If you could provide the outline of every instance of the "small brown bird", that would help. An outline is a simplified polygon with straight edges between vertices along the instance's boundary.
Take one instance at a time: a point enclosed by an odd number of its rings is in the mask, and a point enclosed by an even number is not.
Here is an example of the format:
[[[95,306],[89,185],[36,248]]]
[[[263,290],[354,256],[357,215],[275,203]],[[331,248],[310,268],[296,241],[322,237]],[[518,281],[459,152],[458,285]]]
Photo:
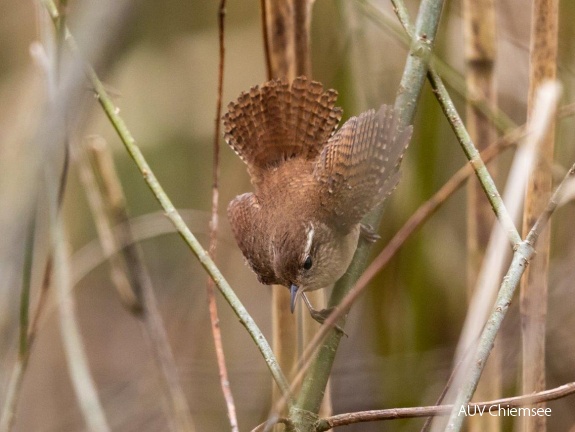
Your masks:
[[[336,90],[324,90],[320,83],[299,76],[290,85],[280,80],[273,80],[241,94],[235,102],[230,103],[224,116],[225,140],[246,164],[255,192],[239,195],[228,205],[228,216],[239,247],[261,283],[284,285],[290,289],[292,313],[298,294],[326,287],[338,280],[346,271],[357,247],[360,231],[373,240],[376,235],[360,223],[363,217],[394,190],[399,180],[400,163],[410,140],[412,127],[401,128],[397,113],[390,106],[382,105],[378,111],[370,110],[350,119],[335,133],[343,109],[334,106],[337,96]],[[320,321],[326,317],[314,310],[304,293],[304,299],[314,318]]]

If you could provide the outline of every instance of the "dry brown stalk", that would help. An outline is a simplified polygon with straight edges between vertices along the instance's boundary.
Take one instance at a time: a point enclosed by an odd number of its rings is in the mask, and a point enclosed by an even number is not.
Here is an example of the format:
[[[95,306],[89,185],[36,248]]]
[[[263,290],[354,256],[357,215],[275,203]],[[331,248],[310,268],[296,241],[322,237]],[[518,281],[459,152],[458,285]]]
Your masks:
[[[525,276],[522,280],[520,292],[520,311],[522,324],[523,362],[522,389],[525,394],[545,389],[545,331],[546,327],[549,253],[549,226],[540,235],[537,246],[537,254],[528,267]],[[535,0],[532,4],[532,19],[530,57],[530,77],[528,109],[528,117],[532,115],[536,91],[546,81],[555,79],[556,73],[558,26],[558,0]],[[554,122],[553,122],[541,144],[538,158],[527,188],[523,224],[523,235],[526,235],[545,208],[551,195],[552,187],[552,166],[554,146]],[[522,417],[524,431],[546,431],[546,416]]]
[[[466,82],[468,93],[481,95],[481,99],[491,106],[497,106],[497,91],[494,78],[494,72],[496,47],[495,30],[495,9],[494,0],[464,0],[463,9],[466,65],[467,69]],[[478,278],[479,271],[490,236],[494,218],[490,205],[478,181],[473,180],[467,183],[467,274],[469,298]],[[470,136],[480,152],[496,139],[496,129],[491,119],[486,116],[473,104],[468,101],[467,106],[466,126]],[[476,393],[476,397],[481,400],[495,399],[501,396],[501,378],[500,351],[497,344],[491,355]],[[469,423],[470,431],[498,431],[500,427],[500,416],[487,416],[485,417],[473,417]],[[496,169],[492,166],[489,170],[494,177]]]
[[[283,78],[291,81],[298,76],[303,75],[311,78],[311,59],[309,46],[310,42],[311,7],[312,3],[308,0],[262,0],[263,28],[266,60],[268,68],[268,78]],[[272,290],[272,318],[274,351],[283,370],[293,370],[297,360],[297,331],[296,322],[289,310],[289,297],[288,292],[285,288],[274,286]],[[308,314],[302,314],[304,345],[311,339],[319,327]],[[322,292],[315,292],[308,296],[315,306],[321,309],[326,304]],[[322,408],[326,414],[331,411],[328,389]],[[274,387],[274,401],[279,400],[279,395]]]

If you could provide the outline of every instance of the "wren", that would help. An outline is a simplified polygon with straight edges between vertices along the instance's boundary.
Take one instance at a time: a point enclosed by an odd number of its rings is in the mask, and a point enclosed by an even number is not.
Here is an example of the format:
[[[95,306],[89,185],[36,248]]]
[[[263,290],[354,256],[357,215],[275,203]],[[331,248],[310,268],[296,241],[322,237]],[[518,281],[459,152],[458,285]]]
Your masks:
[[[335,90],[324,90],[320,83],[299,76],[291,85],[280,80],[273,80],[242,93],[237,100],[229,104],[228,111],[223,117],[225,140],[246,164],[255,191],[237,196],[228,206],[228,217],[238,246],[260,282],[267,285],[278,284],[290,288],[292,313],[300,292],[315,319],[321,322],[325,315],[313,309],[304,292],[329,287],[345,273],[354,255],[361,231],[372,239],[376,236],[360,220],[395,189],[400,177],[400,164],[411,137],[412,127],[402,128],[397,112],[390,106],[382,105],[377,112],[373,109],[351,118],[336,131],[343,109],[334,106],[338,95]]]

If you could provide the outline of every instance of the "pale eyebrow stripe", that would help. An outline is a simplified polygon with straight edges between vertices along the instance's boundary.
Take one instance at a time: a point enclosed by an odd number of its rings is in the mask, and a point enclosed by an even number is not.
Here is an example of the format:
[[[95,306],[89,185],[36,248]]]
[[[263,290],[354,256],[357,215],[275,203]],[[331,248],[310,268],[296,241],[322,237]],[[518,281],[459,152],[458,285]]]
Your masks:
[[[313,241],[315,231],[314,227],[312,223],[310,223],[310,226],[307,231],[307,238],[305,250],[305,258],[309,255]]]

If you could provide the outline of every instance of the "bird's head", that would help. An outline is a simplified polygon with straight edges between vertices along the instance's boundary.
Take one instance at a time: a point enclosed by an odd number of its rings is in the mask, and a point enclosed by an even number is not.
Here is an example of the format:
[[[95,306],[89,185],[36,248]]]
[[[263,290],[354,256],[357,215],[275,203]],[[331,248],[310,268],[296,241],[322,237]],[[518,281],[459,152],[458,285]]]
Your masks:
[[[333,229],[324,223],[316,221],[305,221],[298,224],[290,224],[288,219],[287,223],[280,223],[278,229],[274,234],[271,245],[272,251],[274,272],[279,282],[290,289],[291,301],[291,311],[294,311],[297,298],[301,293],[327,287],[337,281],[346,271],[350,263],[356,248],[359,233],[359,229],[343,234]]]

